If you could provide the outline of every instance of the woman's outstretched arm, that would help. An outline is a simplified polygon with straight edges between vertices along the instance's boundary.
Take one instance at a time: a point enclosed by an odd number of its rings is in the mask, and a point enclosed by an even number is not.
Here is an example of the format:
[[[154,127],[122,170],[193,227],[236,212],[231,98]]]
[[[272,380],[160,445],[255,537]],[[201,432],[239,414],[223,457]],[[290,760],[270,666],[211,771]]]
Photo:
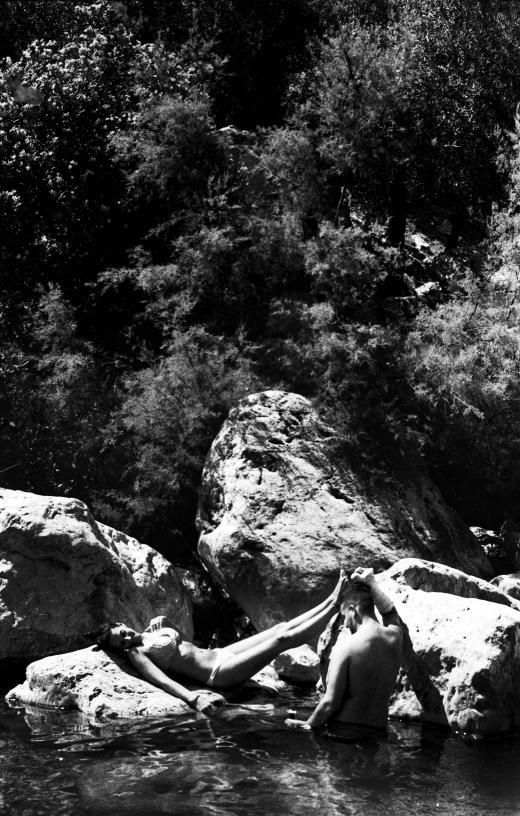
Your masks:
[[[132,649],[127,653],[132,664],[137,670],[141,676],[149,682],[175,697],[176,697],[202,713],[211,713],[214,707],[214,702],[219,701],[219,696],[209,691],[207,693],[201,692],[191,691],[179,683],[173,680],[164,672],[145,654],[136,649]]]

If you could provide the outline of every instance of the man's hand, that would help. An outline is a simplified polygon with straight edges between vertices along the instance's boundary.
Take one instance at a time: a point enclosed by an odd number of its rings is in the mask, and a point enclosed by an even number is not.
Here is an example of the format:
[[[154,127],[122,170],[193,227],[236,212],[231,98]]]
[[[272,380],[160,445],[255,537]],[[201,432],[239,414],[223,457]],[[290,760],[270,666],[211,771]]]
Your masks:
[[[386,615],[394,610],[394,601],[386,594],[378,583],[376,579],[372,568],[363,568],[359,567],[351,574],[351,581],[358,581],[365,584],[369,589],[376,608],[381,615]]]
[[[366,584],[370,586],[376,582],[373,568],[367,568],[359,567],[351,574],[351,581],[358,581]]]
[[[311,726],[305,721],[297,719],[287,718],[285,721],[285,725],[290,728],[308,731],[312,730]]]

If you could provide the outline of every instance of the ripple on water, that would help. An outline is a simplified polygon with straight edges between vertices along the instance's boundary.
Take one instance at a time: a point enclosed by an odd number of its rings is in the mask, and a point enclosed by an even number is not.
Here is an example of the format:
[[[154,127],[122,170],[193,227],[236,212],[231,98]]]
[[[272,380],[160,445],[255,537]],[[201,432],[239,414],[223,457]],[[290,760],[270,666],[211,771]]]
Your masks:
[[[284,729],[282,712],[228,710],[213,719],[166,719],[93,729],[87,738],[66,716],[51,716],[47,730],[42,716],[26,715],[34,730],[28,728],[23,714],[7,711],[0,715],[0,811],[11,816],[56,816],[104,814],[143,816],[168,813],[183,816],[275,816],[282,814],[305,816],[393,816],[445,814],[452,816],[520,814],[520,738],[470,746],[445,732],[393,723],[388,738],[371,738],[361,743],[349,744]]]

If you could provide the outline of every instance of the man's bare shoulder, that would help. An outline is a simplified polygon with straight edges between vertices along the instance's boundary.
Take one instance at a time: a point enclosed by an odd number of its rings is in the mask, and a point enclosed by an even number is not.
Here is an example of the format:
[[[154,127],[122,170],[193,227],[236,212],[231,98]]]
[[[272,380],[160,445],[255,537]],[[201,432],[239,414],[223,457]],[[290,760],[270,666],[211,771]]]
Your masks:
[[[342,631],[339,635],[335,644],[331,652],[331,659],[334,658],[338,659],[344,656],[348,656],[352,651],[353,645],[355,646],[355,641],[356,635],[349,632]]]

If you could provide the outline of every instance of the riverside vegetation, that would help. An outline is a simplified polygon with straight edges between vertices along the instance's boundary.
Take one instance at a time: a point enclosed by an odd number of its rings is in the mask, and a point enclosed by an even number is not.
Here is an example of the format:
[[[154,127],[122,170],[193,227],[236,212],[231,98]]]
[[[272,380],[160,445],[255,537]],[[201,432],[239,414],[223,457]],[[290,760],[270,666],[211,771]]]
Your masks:
[[[515,0],[250,0],[131,0],[70,3],[66,0],[4,0],[0,6],[0,256],[0,373],[2,486],[81,498],[91,505],[97,518],[146,540],[173,561],[189,561],[196,541],[194,522],[202,462],[229,408],[246,394],[272,387],[302,393],[331,415],[359,469],[375,478],[388,462],[406,467],[410,457],[423,456],[445,496],[467,522],[489,528],[519,522],[520,452],[520,316],[518,300],[518,232],[520,189],[520,17]],[[439,250],[428,257],[409,239],[416,232]],[[434,281],[436,297],[419,298],[416,289]]]

